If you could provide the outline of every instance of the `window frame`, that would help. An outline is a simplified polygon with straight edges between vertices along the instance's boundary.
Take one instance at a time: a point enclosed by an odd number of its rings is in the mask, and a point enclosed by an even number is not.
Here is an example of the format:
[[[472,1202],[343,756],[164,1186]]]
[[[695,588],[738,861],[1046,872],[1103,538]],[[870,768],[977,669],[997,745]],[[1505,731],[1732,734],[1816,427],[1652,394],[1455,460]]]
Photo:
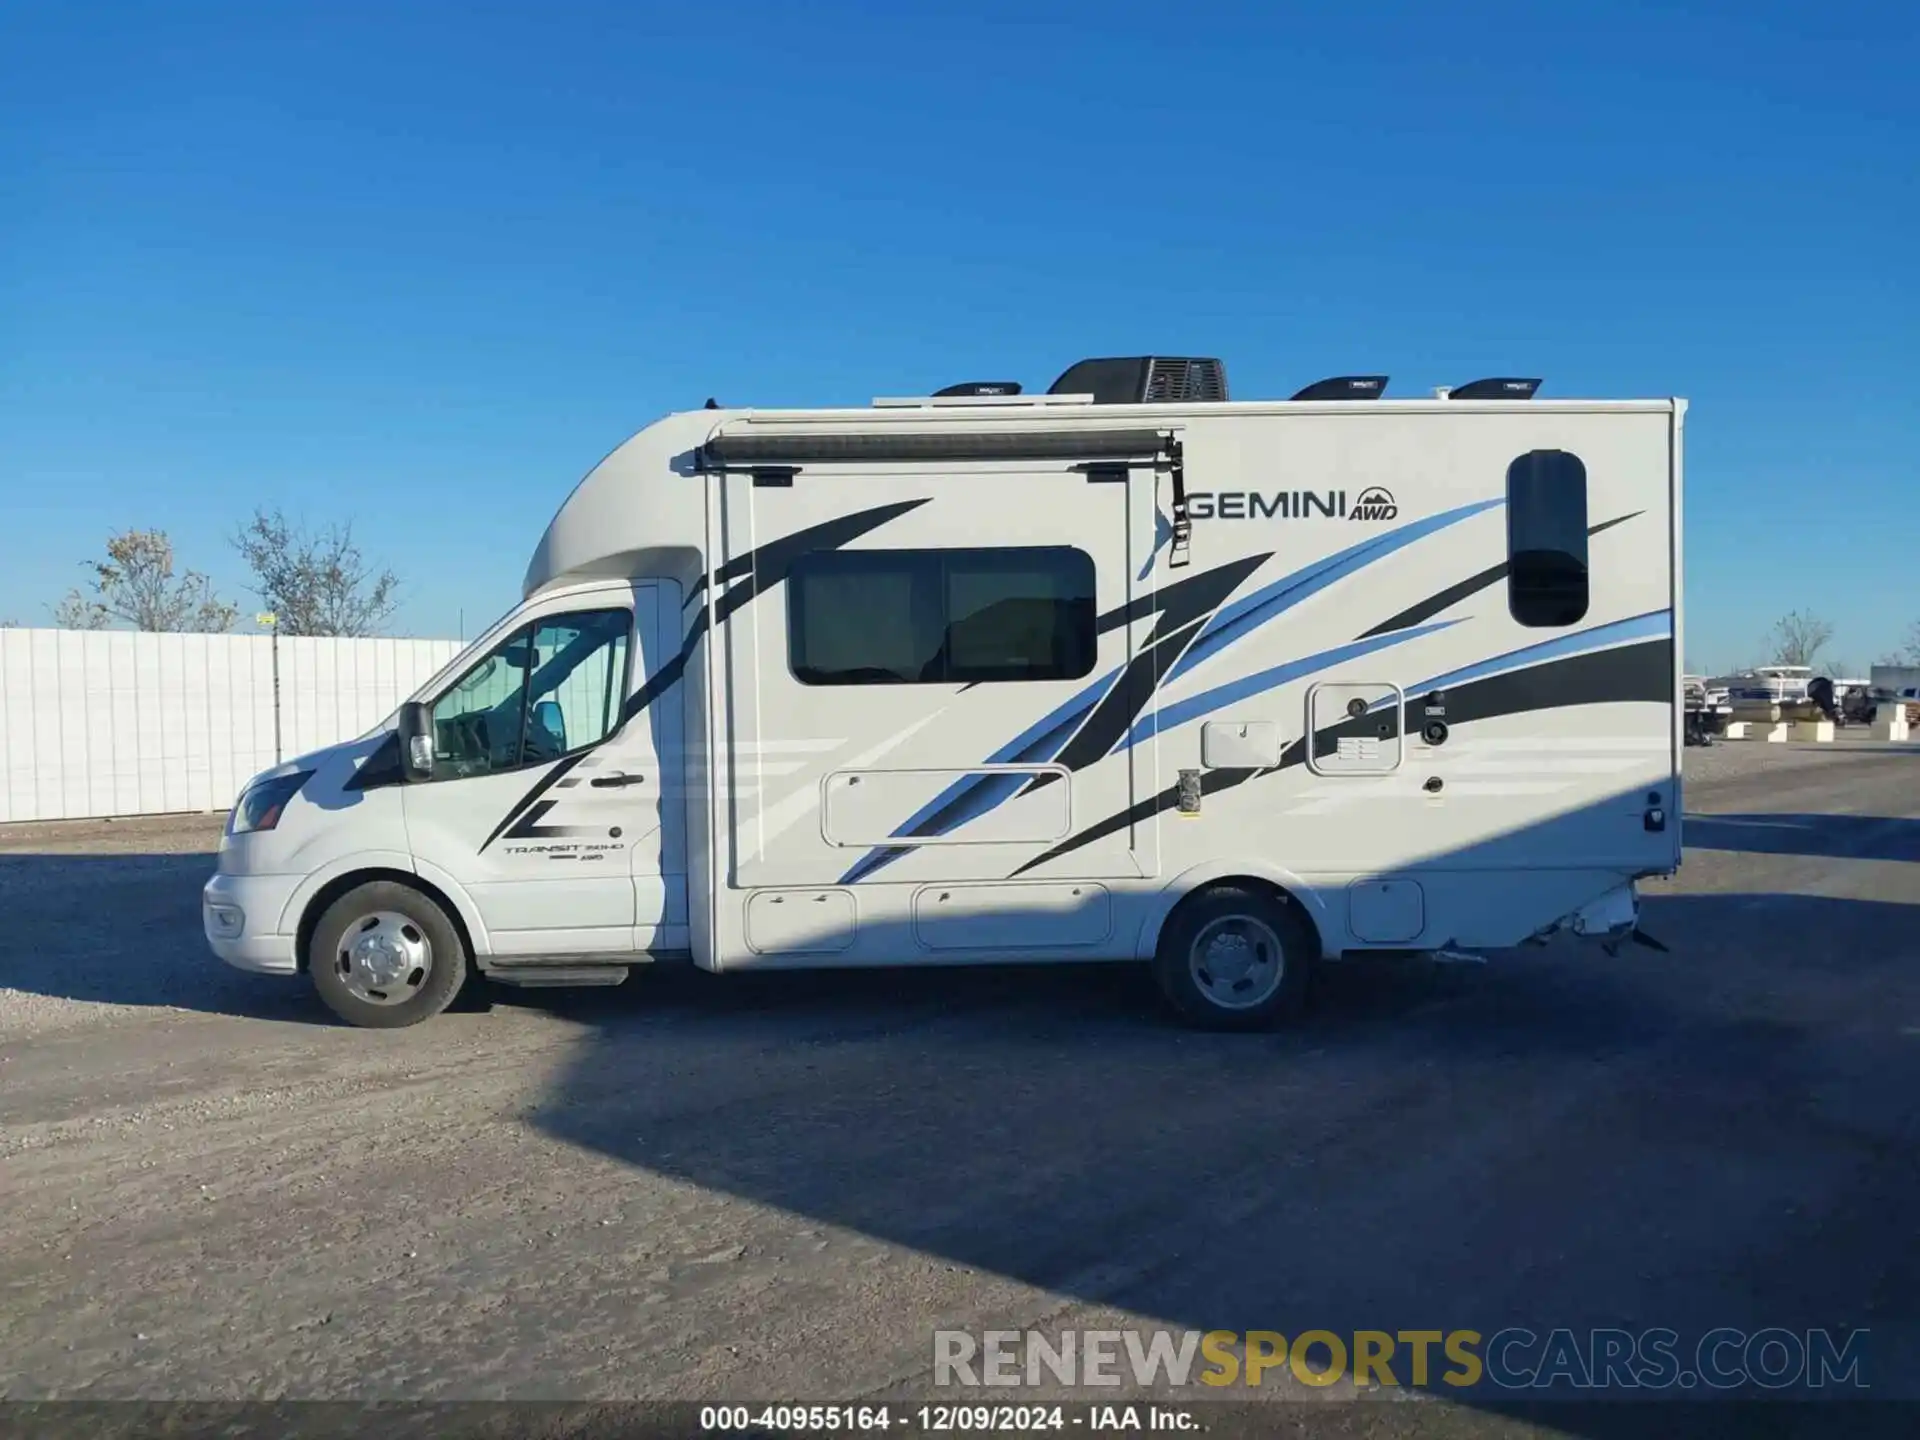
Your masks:
[[[795,559],[786,578],[785,665],[793,682],[807,689],[838,690],[880,688],[1065,683],[1083,679],[1099,668],[1098,567],[1092,555],[1077,545],[1054,544],[1019,546],[902,547],[814,550]],[[796,664],[797,641],[806,606],[802,590],[809,569],[824,569],[840,561],[897,559],[910,569],[932,559],[939,564],[939,604],[942,621],[942,649],[950,649],[953,556],[1003,557],[1012,564],[1024,557],[1069,556],[1076,565],[1084,566],[1088,587],[1085,603],[1088,610],[1084,668],[1037,678],[1029,675],[945,675],[937,679],[840,680],[808,678]]]
[[[1582,623],[1592,611],[1592,579],[1589,472],[1583,459],[1573,451],[1556,448],[1536,448],[1515,457],[1507,467],[1503,494],[1506,510],[1506,593],[1509,616],[1525,629],[1565,629]],[[1558,467],[1571,466],[1578,476],[1557,481],[1563,487],[1577,484],[1580,501],[1579,527],[1580,551],[1577,555],[1560,547],[1516,547],[1517,510],[1514,504],[1516,474],[1523,465],[1536,466],[1543,460],[1551,460]],[[1517,590],[1516,557],[1522,553],[1546,553],[1550,551],[1578,560],[1580,567],[1580,602],[1578,612],[1567,618],[1547,621],[1527,619],[1522,610],[1527,598],[1541,594],[1537,589]]]
[[[490,660],[519,640],[532,647],[534,634],[544,625],[556,625],[572,617],[608,614],[626,615],[626,640],[618,692],[619,718],[616,724],[597,739],[536,760],[523,759],[514,764],[471,774],[440,773],[438,768],[424,783],[436,784],[518,773],[557,762],[607,743],[621,733],[628,722],[623,710],[632,685],[634,657],[637,647],[635,606],[617,603],[560,610],[524,618],[426,702],[430,718],[440,704]],[[538,667],[529,665],[521,692],[517,752],[524,757],[533,704],[531,681]]]

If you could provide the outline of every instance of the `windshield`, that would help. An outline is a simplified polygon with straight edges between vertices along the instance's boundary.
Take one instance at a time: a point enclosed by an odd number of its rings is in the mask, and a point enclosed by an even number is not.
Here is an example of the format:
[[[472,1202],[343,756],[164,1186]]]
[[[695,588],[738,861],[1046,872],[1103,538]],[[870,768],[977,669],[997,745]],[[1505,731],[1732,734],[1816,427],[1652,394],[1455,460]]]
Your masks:
[[[471,663],[474,656],[483,652],[483,645],[493,633],[521,609],[524,602],[517,601],[479,630],[475,641],[463,645],[459,651],[404,699],[431,694],[446,682],[447,677],[458,674]],[[399,708],[397,704],[382,720],[357,738],[361,740],[369,739],[396,728]]]

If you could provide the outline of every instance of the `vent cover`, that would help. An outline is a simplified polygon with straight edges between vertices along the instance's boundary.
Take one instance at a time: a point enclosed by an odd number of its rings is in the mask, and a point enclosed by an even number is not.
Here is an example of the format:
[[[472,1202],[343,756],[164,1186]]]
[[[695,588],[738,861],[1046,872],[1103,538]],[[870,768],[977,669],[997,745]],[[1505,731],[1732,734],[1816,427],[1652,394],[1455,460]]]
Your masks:
[[[1491,377],[1474,381],[1450,390],[1447,398],[1454,400],[1487,400],[1504,399],[1531,400],[1542,382],[1536,378]]]
[[[1093,358],[1075,363],[1050,386],[1049,394],[1092,394],[1095,404],[1172,403],[1218,403],[1229,399],[1223,363],[1215,358],[1146,357]]]
[[[1294,401],[1353,401],[1378,399],[1383,394],[1389,377],[1379,374],[1375,376],[1344,376],[1330,378],[1305,387],[1290,398]]]
[[[978,397],[1017,396],[1022,393],[1021,383],[1012,381],[986,381],[982,382],[964,382],[948,386],[935,392],[936,397]]]

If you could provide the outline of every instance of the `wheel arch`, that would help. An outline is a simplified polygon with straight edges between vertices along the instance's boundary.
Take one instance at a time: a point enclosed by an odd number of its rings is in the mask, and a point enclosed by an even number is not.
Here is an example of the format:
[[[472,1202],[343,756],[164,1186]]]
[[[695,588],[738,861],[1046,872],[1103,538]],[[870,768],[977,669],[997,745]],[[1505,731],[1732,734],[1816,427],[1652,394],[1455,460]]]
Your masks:
[[[384,865],[364,865],[340,873],[317,883],[300,910],[295,935],[295,952],[297,973],[308,973],[311,943],[319,920],[336,900],[363,884],[385,881],[407,886],[435,903],[448,918],[464,948],[469,964],[475,963],[480,953],[475,944],[475,932],[461,906],[442,888],[415,871]]]
[[[1183,905],[1221,885],[1240,885],[1297,905],[1314,931],[1320,959],[1337,958],[1340,953],[1333,913],[1322,893],[1282,867],[1243,861],[1210,861],[1186,870],[1163,886],[1143,915],[1136,941],[1136,959],[1153,959],[1167,924]]]

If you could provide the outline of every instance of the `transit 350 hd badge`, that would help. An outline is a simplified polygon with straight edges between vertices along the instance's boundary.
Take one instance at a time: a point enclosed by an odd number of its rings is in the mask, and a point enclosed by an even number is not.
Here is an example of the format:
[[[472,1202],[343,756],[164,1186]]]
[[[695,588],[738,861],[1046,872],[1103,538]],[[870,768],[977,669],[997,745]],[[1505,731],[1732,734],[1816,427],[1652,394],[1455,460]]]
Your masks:
[[[1319,518],[1380,522],[1397,519],[1398,505],[1390,490],[1378,485],[1365,487],[1349,504],[1349,492],[1342,490],[1316,491],[1311,490],[1194,492],[1188,496],[1188,514],[1191,519],[1254,520],[1270,518],[1296,520]]]

